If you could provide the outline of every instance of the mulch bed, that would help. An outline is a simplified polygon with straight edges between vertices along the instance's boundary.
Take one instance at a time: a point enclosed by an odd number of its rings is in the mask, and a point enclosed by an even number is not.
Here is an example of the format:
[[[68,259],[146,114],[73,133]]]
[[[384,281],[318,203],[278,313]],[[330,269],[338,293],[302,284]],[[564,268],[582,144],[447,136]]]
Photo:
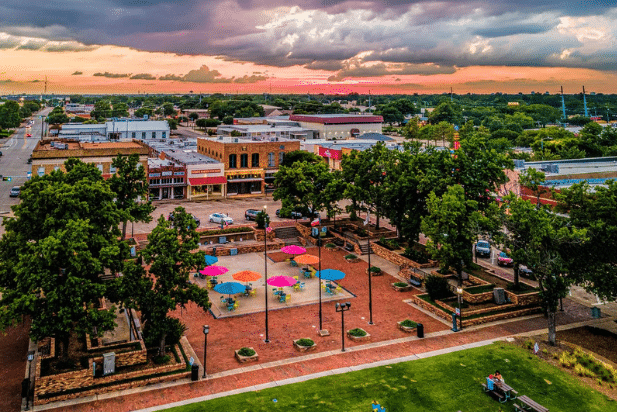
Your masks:
[[[614,348],[617,348],[617,335],[609,331],[590,326],[580,327],[580,328],[564,330],[557,333],[557,338],[560,340],[566,341],[596,353],[605,358],[617,364],[617,353]]]

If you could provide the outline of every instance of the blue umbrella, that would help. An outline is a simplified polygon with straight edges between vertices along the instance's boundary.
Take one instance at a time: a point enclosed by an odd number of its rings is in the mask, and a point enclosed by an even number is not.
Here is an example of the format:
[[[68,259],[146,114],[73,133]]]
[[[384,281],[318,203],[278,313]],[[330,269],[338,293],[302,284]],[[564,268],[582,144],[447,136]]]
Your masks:
[[[341,280],[345,277],[345,273],[341,271],[332,269],[324,269],[326,270],[318,271],[316,272],[315,276],[324,280],[335,281]]]
[[[246,290],[246,286],[238,282],[225,282],[215,286],[214,289],[217,292],[223,294],[229,294],[227,295],[242,293]]]
[[[215,256],[209,255],[205,255],[205,263],[206,265],[210,265],[214,264],[218,262],[218,258]]]

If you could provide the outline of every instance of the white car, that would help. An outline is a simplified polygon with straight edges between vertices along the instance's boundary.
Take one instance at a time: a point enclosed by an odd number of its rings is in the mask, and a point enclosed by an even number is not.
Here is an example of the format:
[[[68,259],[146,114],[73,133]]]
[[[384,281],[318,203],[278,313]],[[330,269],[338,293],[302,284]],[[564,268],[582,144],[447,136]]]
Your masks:
[[[230,217],[222,213],[214,213],[210,215],[209,216],[209,221],[215,223],[223,223],[229,225],[233,224],[233,219]]]

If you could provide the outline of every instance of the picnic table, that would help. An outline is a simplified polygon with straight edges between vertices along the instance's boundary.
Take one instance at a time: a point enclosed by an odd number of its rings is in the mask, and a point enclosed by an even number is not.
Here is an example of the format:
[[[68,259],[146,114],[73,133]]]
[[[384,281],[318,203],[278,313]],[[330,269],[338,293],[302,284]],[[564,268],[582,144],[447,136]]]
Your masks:
[[[517,399],[522,405],[514,404],[515,410],[520,411],[548,412],[549,409],[539,404],[527,396],[523,395],[517,398]]]
[[[506,384],[502,381],[494,381],[487,377],[487,383],[482,385],[484,391],[493,397],[501,403],[505,403],[509,400],[514,400],[518,394],[513,388]]]

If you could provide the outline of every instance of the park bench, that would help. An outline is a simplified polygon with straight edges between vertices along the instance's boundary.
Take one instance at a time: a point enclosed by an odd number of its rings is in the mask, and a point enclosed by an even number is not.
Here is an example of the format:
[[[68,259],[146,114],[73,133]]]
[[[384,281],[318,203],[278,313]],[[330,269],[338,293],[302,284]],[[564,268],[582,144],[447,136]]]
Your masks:
[[[351,252],[354,251],[354,246],[352,244],[348,243],[344,246],[344,249]]]
[[[521,406],[515,403],[514,406],[516,411],[527,412],[531,411],[540,412],[549,412],[549,409],[539,404],[527,396],[524,395],[517,398],[521,403]]]
[[[421,279],[417,278],[412,275],[410,275],[408,281],[408,283],[416,287],[421,287],[422,283]]]

